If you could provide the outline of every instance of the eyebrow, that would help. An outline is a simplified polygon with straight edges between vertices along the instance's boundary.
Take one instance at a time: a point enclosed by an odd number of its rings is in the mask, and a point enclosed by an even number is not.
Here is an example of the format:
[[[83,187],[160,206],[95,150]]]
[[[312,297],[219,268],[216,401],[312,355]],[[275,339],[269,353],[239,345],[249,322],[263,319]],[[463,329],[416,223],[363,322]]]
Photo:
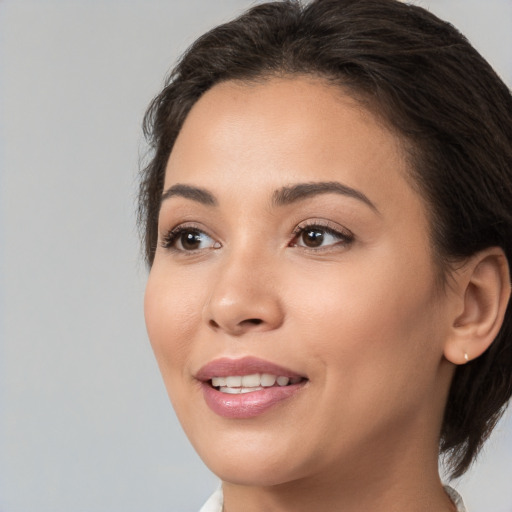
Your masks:
[[[356,199],[362,202],[378,213],[379,211],[372,201],[363,193],[353,188],[338,182],[321,182],[301,183],[280,188],[274,192],[272,199],[273,206],[278,207],[285,206],[320,194],[335,193]],[[207,206],[217,206],[218,202],[214,195],[206,189],[195,186],[180,184],[176,184],[167,189],[161,196],[161,204],[166,200],[172,197],[181,197],[192,200]]]
[[[321,194],[334,193],[350,197],[358,200],[364,203],[377,213],[379,212],[374,203],[363,193],[353,188],[338,182],[320,182],[302,183],[290,186],[284,187],[274,192],[272,202],[274,206],[283,206]]]
[[[214,195],[205,189],[199,187],[181,184],[176,184],[169,188],[162,194],[160,204],[164,201],[172,197],[181,197],[195,201],[207,206],[217,206],[218,203]]]

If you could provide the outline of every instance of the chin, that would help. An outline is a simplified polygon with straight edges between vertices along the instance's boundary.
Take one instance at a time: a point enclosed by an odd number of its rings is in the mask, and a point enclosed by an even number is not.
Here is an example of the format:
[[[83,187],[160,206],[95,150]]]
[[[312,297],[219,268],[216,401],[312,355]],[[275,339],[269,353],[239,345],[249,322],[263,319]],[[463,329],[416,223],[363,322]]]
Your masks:
[[[287,483],[297,479],[297,475],[290,471],[290,468],[284,467],[279,470],[267,466],[263,463],[258,463],[254,464],[253,461],[245,461],[232,464],[225,461],[218,465],[210,465],[209,469],[215,474],[224,482],[236,485],[259,487],[269,487]]]
[[[283,484],[305,476],[292,460],[289,454],[283,453],[272,444],[254,445],[251,450],[246,444],[244,450],[232,449],[228,448],[224,445],[217,445],[216,449],[212,451],[211,446],[204,450],[196,448],[203,461],[211,471],[223,481],[238,485],[251,486],[273,486]],[[272,449],[264,449],[272,446]]]

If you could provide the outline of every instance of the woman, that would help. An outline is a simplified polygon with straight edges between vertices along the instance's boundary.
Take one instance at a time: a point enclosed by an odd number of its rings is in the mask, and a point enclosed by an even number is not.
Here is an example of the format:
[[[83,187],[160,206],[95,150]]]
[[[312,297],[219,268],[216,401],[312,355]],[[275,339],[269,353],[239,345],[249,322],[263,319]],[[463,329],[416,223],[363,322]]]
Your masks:
[[[439,482],[438,453],[444,454],[454,477],[465,473],[501,414],[512,392],[512,345],[509,303],[512,226],[512,100],[509,90],[467,41],[451,26],[422,9],[393,0],[318,0],[306,5],[285,1],[258,5],[238,19],[210,31],[189,49],[148,111],[144,128],[155,152],[141,183],[140,214],[150,272],[144,304],[148,333],[173,406],[193,446],[223,484],[202,511],[463,511],[462,499]]]

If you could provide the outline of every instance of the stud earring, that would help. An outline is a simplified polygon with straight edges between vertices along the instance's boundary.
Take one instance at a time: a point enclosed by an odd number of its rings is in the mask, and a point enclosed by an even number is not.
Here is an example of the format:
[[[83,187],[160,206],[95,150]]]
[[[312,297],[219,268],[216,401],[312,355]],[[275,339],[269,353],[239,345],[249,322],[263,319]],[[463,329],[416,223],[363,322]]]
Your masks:
[[[467,363],[469,361],[469,357],[467,353],[465,351],[464,356],[464,358]]]

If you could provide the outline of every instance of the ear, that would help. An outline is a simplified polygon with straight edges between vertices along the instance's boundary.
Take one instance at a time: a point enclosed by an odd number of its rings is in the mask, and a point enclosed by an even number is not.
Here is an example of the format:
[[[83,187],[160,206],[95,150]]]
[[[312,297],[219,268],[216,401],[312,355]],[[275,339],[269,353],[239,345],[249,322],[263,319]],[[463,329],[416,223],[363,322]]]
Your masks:
[[[478,357],[487,350],[497,335],[502,325],[511,291],[509,267],[503,249],[496,247],[492,247],[478,253],[469,258],[462,268],[454,273],[456,295],[459,300],[445,345],[444,352],[446,359],[455,364],[464,364]]]

